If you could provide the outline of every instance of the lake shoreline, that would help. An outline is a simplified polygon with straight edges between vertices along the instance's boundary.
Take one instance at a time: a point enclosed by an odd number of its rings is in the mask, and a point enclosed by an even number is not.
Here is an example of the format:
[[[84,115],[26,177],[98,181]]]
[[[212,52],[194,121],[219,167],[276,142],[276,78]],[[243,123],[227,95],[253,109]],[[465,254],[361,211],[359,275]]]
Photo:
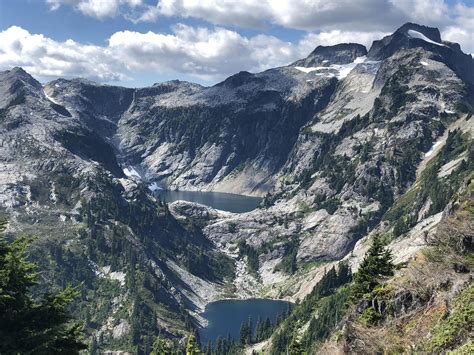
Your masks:
[[[236,339],[238,338],[240,326],[252,319],[252,327],[256,327],[257,320],[264,320],[268,318],[274,324],[280,315],[286,313],[294,304],[290,301],[267,298],[249,298],[245,299],[231,298],[227,298],[214,301],[206,305],[205,311],[199,314],[199,318],[203,320],[198,329],[202,342],[214,341],[219,337],[225,337],[229,335]]]
[[[225,192],[178,190],[173,190],[155,189],[152,193],[162,201],[168,203],[172,203],[176,201],[184,201],[199,204],[219,211],[235,213],[244,213],[252,211],[259,207],[263,199],[262,197],[248,196]]]

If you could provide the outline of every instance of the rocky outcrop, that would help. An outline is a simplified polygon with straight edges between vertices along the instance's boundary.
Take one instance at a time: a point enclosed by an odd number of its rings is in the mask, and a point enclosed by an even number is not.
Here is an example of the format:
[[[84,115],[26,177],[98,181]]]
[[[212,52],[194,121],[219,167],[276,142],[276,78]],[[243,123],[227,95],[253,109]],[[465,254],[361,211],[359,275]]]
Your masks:
[[[382,60],[388,58],[401,49],[412,48],[423,48],[431,52],[439,55],[438,59],[443,62],[458,75],[458,77],[472,85],[474,84],[474,71],[472,70],[474,63],[472,56],[463,53],[459,44],[442,41],[439,30],[436,28],[418,25],[413,23],[407,23],[398,29],[391,35],[379,40],[374,41],[367,55],[369,59],[378,60]]]
[[[296,61],[292,65],[294,66],[307,67],[328,66],[332,64],[348,64],[353,62],[358,58],[367,55],[367,49],[362,45],[355,43],[345,43],[332,46],[318,46],[307,58]]]

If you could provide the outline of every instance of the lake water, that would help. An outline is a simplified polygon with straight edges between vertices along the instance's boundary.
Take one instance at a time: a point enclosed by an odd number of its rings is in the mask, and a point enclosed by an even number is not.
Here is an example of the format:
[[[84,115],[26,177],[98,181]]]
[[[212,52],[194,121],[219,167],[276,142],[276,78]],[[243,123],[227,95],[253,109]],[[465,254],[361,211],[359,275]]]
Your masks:
[[[216,192],[185,191],[158,190],[154,192],[160,197],[160,199],[169,203],[174,201],[181,200],[199,203],[208,206],[221,210],[226,211],[239,213],[251,211],[257,207],[263,198],[257,197],[253,197],[235,194]]]
[[[250,299],[248,300],[224,300],[211,303],[207,305],[205,311],[202,315],[208,322],[207,326],[199,330],[201,344],[207,344],[208,340],[215,341],[219,336],[226,337],[230,334],[238,342],[240,333],[240,328],[243,322],[247,322],[250,315],[254,328],[259,317],[264,321],[268,316],[274,325],[278,315],[288,310],[290,303],[285,301],[266,299]]]

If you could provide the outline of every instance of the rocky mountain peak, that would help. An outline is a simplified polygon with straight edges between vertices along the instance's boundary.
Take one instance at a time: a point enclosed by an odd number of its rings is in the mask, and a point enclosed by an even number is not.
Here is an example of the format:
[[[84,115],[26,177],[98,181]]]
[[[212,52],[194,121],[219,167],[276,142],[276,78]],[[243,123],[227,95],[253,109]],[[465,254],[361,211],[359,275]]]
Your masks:
[[[344,43],[331,46],[317,46],[314,51],[310,53],[308,57],[297,61],[291,65],[304,67],[317,66],[325,66],[333,64],[339,64],[339,65],[351,63],[357,58],[367,55],[367,50],[363,45],[355,43]]]
[[[406,23],[395,31],[394,33],[379,40],[374,41],[368,53],[367,57],[372,60],[383,60],[391,56],[402,49],[417,48],[421,48],[434,54],[438,60],[443,62],[457,74],[462,79],[474,85],[474,72],[472,69],[474,65],[474,61],[472,57],[462,52],[459,44],[443,41],[438,29],[433,27],[424,26],[412,23]]]
[[[402,34],[410,38],[418,38],[414,36],[414,32],[422,33],[421,34],[434,42],[442,44],[441,36],[438,28],[421,25],[409,22],[405,24],[399,28],[394,32]]]
[[[254,79],[254,75],[247,71],[240,71],[240,72],[229,77],[220,83],[219,83],[215,86],[220,86],[230,88],[235,88],[241,86],[245,83],[253,79]]]
[[[42,89],[41,84],[23,69],[19,67],[16,67],[12,69],[0,72],[0,108],[2,108],[17,103],[23,102],[26,96],[34,95],[35,97]]]
[[[369,58],[377,60],[382,60],[392,55],[399,50],[405,48],[415,48],[419,47],[427,49],[427,50],[436,51],[443,47],[449,48],[441,39],[440,33],[437,28],[420,25],[413,23],[406,23],[395,31],[394,33],[379,40],[374,41],[368,53]]]
[[[14,67],[13,69],[5,71],[0,74],[2,77],[2,81],[7,82],[5,83],[10,83],[10,92],[12,93],[21,87],[25,86],[30,86],[37,89],[41,89],[42,85],[21,67]]]

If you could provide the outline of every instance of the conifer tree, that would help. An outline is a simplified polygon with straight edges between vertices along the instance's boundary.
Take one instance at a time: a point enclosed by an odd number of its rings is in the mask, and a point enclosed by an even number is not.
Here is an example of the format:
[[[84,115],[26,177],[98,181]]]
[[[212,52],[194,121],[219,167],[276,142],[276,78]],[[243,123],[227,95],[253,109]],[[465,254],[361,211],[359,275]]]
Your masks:
[[[156,355],[169,354],[171,353],[171,349],[165,339],[164,339],[160,336],[159,336],[155,338],[150,355]]]
[[[293,336],[289,346],[289,354],[292,355],[300,355],[304,353],[300,342],[299,336],[297,334],[293,334],[295,335]]]
[[[194,335],[190,335],[188,338],[186,349],[186,355],[202,354],[196,342],[196,339]]]
[[[393,275],[394,266],[392,260],[392,255],[390,250],[386,248],[380,236],[376,235],[360,266],[358,271],[354,277],[354,286],[353,284],[351,299],[354,301],[361,299],[364,295],[371,292],[379,283],[382,278]]]
[[[82,324],[72,320],[68,310],[70,304],[77,295],[77,289],[69,287],[58,293],[50,292],[43,294],[41,301],[37,301],[32,295],[31,288],[38,284],[35,264],[27,261],[27,250],[32,238],[20,237],[9,243],[1,233],[5,226],[5,222],[0,222],[0,354],[76,354],[87,347],[82,341]]]

